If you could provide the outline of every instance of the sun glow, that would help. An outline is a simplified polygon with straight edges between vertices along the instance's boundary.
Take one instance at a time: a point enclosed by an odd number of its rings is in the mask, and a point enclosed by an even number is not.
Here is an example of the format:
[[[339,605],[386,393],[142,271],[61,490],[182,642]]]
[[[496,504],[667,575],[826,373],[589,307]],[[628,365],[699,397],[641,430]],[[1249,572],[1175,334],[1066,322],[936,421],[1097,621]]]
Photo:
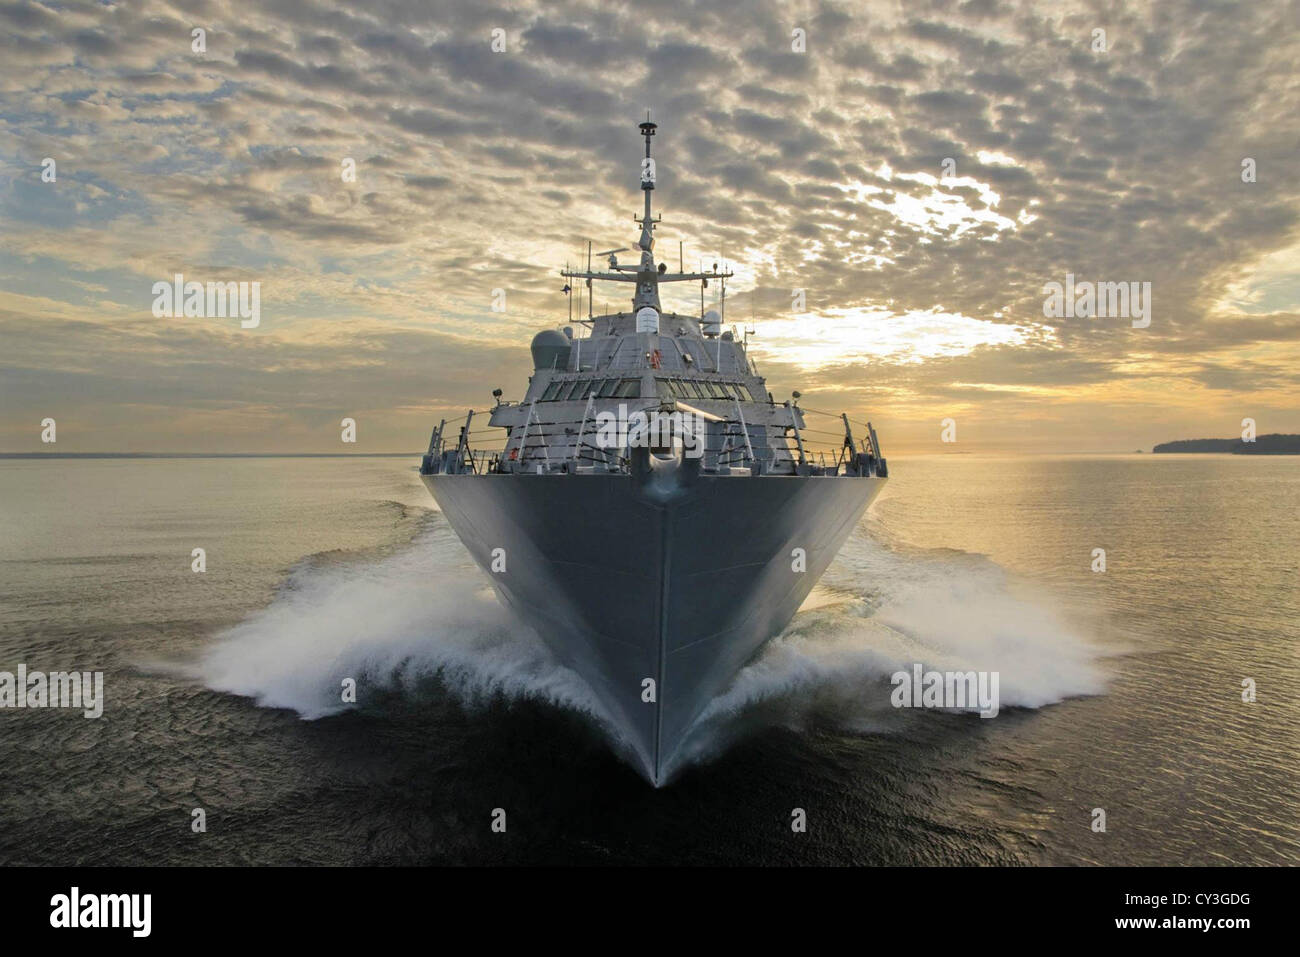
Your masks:
[[[817,315],[802,315],[764,320],[759,325],[751,347],[758,356],[796,364],[806,370],[875,360],[897,363],[917,363],[932,358],[964,355],[983,345],[1019,345],[1035,337],[1051,336],[1050,330],[1024,325],[989,321],[937,309],[897,314],[884,307],[833,310]]]

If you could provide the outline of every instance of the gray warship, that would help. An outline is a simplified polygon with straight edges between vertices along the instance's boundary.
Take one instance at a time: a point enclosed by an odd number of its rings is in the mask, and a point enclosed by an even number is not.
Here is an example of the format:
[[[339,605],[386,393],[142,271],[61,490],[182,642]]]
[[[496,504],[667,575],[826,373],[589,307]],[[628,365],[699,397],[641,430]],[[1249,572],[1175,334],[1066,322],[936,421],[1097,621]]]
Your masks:
[[[884,484],[888,468],[872,425],[827,413],[773,398],[748,351],[749,334],[725,328],[726,267],[672,272],[655,258],[655,164],[650,147],[658,125],[646,119],[641,177],[644,205],[634,263],[619,263],[621,249],[597,253],[609,266],[593,272],[590,243],[584,268],[563,269],[570,324],[538,333],[531,343],[533,370],[524,398],[510,402],[496,389],[491,410],[469,410],[457,433],[448,436],[445,418],[434,430],[420,469],[423,482],[502,602],[537,632],[557,657],[583,678],[625,734],[625,743],[648,780],[659,787],[679,768],[692,726],[709,703],[756,653],[788,624]],[[596,316],[591,305],[593,282],[633,284],[630,310]],[[661,284],[699,283],[699,314],[666,313],[660,305]],[[573,321],[573,282],[587,298],[587,317]],[[710,283],[722,309],[704,309]]]

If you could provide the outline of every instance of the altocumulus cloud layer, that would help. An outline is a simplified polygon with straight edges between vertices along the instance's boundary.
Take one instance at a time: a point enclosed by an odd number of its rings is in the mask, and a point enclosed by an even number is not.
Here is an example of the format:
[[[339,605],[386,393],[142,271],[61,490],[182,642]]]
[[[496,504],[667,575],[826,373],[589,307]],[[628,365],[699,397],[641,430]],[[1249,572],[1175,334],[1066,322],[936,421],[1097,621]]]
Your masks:
[[[59,450],[337,450],[340,417],[358,419],[361,451],[419,449],[435,416],[486,403],[492,387],[521,392],[531,332],[566,317],[556,269],[590,238],[602,248],[629,244],[638,203],[636,122],[652,108],[659,135],[660,258],[734,262],[727,317],[756,326],[755,354],[778,396],[800,387],[811,405],[871,414],[892,448],[938,449],[939,419],[955,416],[964,448],[1130,449],[1173,437],[1234,434],[1247,415],[1264,431],[1300,431],[1300,187],[1295,184],[1300,16],[1295,3],[699,2],[482,3],[370,2],[0,2],[0,450],[38,449],[41,418],[59,420]],[[245,331],[236,320],[154,318],[151,285],[180,271],[189,279],[261,282],[262,325]],[[1152,282],[1155,309],[1147,330],[1120,319],[1044,319],[1042,285],[1070,274],[1086,280]],[[507,312],[491,312],[492,289],[507,290]],[[807,313],[791,313],[793,289],[806,290]],[[1243,159],[1254,159],[1258,182],[1242,183]],[[57,181],[41,181],[44,158],[57,161]],[[192,50],[193,29],[206,31],[206,52]],[[355,183],[340,176],[345,158],[356,161]],[[504,31],[505,52],[492,51],[493,30]]]

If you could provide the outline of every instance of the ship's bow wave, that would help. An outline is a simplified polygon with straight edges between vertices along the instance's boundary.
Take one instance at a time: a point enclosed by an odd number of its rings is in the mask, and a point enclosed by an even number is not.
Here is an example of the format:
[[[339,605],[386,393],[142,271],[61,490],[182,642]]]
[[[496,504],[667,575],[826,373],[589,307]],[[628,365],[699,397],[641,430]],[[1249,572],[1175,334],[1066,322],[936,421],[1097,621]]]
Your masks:
[[[663,779],[668,780],[689,766],[715,758],[737,739],[766,727],[828,724],[842,732],[897,733],[907,722],[890,704],[890,675],[920,662],[929,670],[998,670],[1002,708],[1038,708],[1070,697],[1102,693],[1106,684],[1101,652],[1044,596],[1025,592],[1000,567],[982,557],[956,552],[917,552],[885,547],[859,528],[801,614],[706,707]],[[468,706],[496,698],[533,700],[580,712],[605,734],[614,750],[636,765],[628,731],[578,675],[558,661],[533,632],[500,605],[481,572],[471,566],[439,515],[430,517],[430,526],[410,543],[385,555],[302,561],[268,606],[218,636],[192,670],[206,686],[315,719],[357,706],[343,700],[344,679],[356,679],[362,708],[369,690],[414,694],[423,680],[433,678]]]
[[[1011,575],[986,557],[947,549],[926,551],[886,545],[859,529],[799,616],[713,700],[698,722],[672,773],[716,756],[740,736],[774,724],[802,729],[814,724],[867,733],[899,733],[913,716],[903,715],[891,704],[892,676],[920,664],[928,672],[998,672],[1001,709],[1036,709],[1072,698],[1103,693],[1108,680],[1103,658],[1123,651],[1103,648],[1090,637],[1089,627],[1067,614],[1053,597]]]
[[[323,718],[354,706],[342,696],[345,679],[356,680],[360,706],[368,689],[407,690],[433,676],[467,705],[482,703],[495,697],[532,699],[583,712],[598,722],[606,721],[599,704],[578,676],[557,662],[535,636],[503,609],[479,572],[465,562],[465,555],[438,518],[435,525],[392,554],[349,561],[304,561],[294,568],[270,605],[220,635],[193,668],[200,679],[212,689],[252,698],[265,707],[292,709],[305,719]]]

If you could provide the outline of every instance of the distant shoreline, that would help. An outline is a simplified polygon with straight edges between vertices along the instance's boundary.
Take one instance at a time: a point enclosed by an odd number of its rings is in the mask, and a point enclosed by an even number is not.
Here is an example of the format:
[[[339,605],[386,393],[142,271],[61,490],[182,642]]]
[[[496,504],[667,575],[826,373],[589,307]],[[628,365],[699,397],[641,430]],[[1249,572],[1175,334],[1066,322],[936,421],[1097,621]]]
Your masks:
[[[1211,453],[1249,455],[1300,455],[1300,435],[1290,434],[1270,434],[1258,436],[1252,443],[1239,439],[1199,439],[1181,440],[1159,444],[1153,447],[1152,454]]]

